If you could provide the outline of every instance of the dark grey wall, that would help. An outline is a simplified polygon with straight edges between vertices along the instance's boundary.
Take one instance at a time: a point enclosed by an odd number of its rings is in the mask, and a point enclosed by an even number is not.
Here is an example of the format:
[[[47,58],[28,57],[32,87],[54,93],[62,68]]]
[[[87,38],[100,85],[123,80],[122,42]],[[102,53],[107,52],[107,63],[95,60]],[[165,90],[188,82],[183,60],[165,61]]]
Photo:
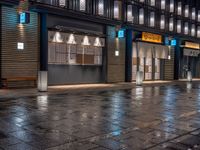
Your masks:
[[[103,75],[102,74],[102,67],[92,66],[88,66],[70,65],[49,65],[48,77],[49,85],[69,84],[84,83],[97,83],[104,82],[105,80]]]
[[[101,66],[92,66],[72,65],[48,65],[48,84],[51,85],[71,84],[86,83],[101,83],[106,81],[106,51],[107,50],[103,49],[103,65]],[[63,26],[78,32],[77,30],[79,29],[93,32],[98,32],[102,34],[104,33],[104,26],[87,22],[80,21],[72,19],[59,17],[57,16],[51,16],[49,15],[47,19],[47,27],[50,29],[56,28],[54,27],[58,25]]]

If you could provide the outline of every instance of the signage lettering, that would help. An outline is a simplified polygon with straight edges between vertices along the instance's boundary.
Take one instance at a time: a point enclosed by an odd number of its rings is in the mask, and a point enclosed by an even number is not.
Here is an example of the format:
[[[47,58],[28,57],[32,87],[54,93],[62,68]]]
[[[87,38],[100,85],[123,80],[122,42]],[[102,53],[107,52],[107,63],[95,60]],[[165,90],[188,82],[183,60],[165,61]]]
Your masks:
[[[162,43],[162,36],[157,34],[150,33],[146,32],[142,32],[142,41],[150,42],[155,43]]]

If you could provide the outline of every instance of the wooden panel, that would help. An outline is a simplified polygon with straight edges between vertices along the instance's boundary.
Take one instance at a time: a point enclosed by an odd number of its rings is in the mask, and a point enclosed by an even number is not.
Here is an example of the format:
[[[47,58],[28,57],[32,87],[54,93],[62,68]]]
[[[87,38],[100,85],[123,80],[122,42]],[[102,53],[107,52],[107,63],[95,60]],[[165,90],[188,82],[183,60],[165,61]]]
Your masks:
[[[84,62],[85,64],[94,65],[94,55],[84,55]]]
[[[25,25],[19,25],[18,22],[18,15],[16,9],[17,8],[11,7],[2,6],[2,43],[2,78],[11,77],[29,76],[33,76],[37,77],[38,66],[39,58],[39,39],[38,41],[39,36],[38,21],[38,17],[37,13],[31,12],[30,15],[30,23]],[[17,50],[17,43],[19,42],[23,42],[24,44],[24,50],[21,51]],[[17,83],[12,86],[23,86],[19,83]]]

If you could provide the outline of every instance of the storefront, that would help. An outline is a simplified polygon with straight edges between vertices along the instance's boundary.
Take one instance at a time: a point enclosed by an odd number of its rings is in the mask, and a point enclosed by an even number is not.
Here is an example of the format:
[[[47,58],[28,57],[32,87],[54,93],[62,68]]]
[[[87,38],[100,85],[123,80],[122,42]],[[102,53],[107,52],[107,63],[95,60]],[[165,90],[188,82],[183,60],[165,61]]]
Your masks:
[[[180,73],[179,78],[182,79],[188,78],[187,77],[187,72],[190,71],[191,71],[193,79],[194,78],[200,78],[200,54],[200,45],[199,43],[195,43],[186,41],[184,41],[181,50],[180,68]]]
[[[137,71],[139,71],[143,72],[144,80],[164,80],[165,78],[164,74],[165,70],[165,60],[166,60],[170,59],[171,55],[169,46],[164,45],[162,36],[161,35],[144,32],[143,31],[141,40],[135,41],[132,44],[132,81],[135,81],[136,79],[136,75]]]
[[[105,40],[106,38],[104,32],[104,26],[92,23],[79,20],[59,18],[55,18],[55,16],[49,15],[47,21],[48,25],[48,85],[76,84],[87,83],[104,83],[106,79],[106,74],[105,70],[106,66],[105,57],[106,53],[105,48]]]

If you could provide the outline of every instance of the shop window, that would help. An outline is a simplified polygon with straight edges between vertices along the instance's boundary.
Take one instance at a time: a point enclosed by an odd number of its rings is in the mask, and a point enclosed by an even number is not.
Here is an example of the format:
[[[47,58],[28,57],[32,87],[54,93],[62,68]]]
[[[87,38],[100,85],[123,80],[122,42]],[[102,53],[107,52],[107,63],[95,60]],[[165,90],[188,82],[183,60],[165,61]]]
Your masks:
[[[193,23],[191,26],[191,36],[195,36],[196,31],[195,26]]]
[[[189,17],[189,5],[185,5],[185,17]]]
[[[200,38],[200,26],[198,26],[197,29],[197,37]]]
[[[189,24],[190,23],[186,22],[184,24],[184,34],[188,35],[189,31]]]
[[[171,18],[169,20],[169,31],[173,31],[174,29],[174,20],[175,19]]]
[[[164,10],[165,10],[166,6],[166,0],[161,0],[161,9]]]
[[[86,36],[75,34],[77,35],[65,33],[61,33],[59,34],[61,35],[56,38],[54,37],[57,36],[55,32],[51,31],[49,33],[49,41],[48,48],[49,46],[48,60],[49,64],[66,65],[102,65],[102,53],[105,41],[103,38],[96,37],[90,36]]]
[[[177,20],[177,33],[181,33],[182,25],[182,24],[181,20]]]
[[[133,12],[132,5],[128,5],[127,8],[127,21],[129,22],[133,22]]]
[[[171,13],[174,12],[174,0],[170,0],[170,11]]]
[[[192,15],[191,13],[192,20],[195,20],[196,18],[196,9],[194,8],[192,8]]]
[[[104,15],[104,0],[99,0],[98,7],[98,15]]]
[[[114,18],[117,19],[121,19],[121,14],[122,12],[121,7],[122,9],[122,5],[121,1],[117,0],[115,0],[114,3]]]
[[[150,18],[148,19],[150,19],[149,23],[150,27],[154,27],[155,25],[155,12],[150,12]]]
[[[160,29],[165,29],[165,15],[161,15],[160,22]]]
[[[178,2],[178,8],[177,13],[178,15],[182,15],[182,3],[180,2]]]
[[[145,9],[141,8],[139,10],[139,24],[144,24],[144,10]]]

